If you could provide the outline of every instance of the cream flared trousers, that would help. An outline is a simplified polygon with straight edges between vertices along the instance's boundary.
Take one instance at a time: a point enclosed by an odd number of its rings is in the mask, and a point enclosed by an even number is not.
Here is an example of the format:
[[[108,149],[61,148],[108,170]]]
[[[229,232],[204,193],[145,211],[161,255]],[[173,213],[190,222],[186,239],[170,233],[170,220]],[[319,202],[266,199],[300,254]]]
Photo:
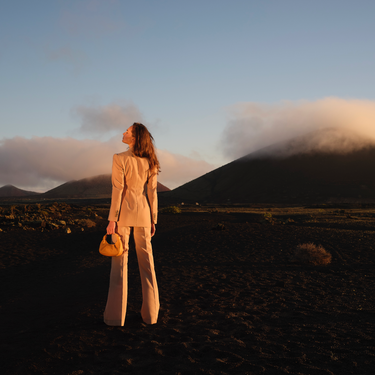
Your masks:
[[[159,296],[158,289],[154,267],[154,262],[151,243],[151,228],[138,227],[134,227],[133,230],[139,267],[142,286],[142,291],[143,301],[141,309],[141,315],[144,322],[148,324],[156,324],[159,311]],[[128,283],[128,260],[129,238],[131,231],[131,227],[118,227],[118,233],[123,241],[124,251],[120,257],[112,257],[109,289],[107,302],[104,314],[104,321],[107,325],[114,326],[124,326],[127,305]]]

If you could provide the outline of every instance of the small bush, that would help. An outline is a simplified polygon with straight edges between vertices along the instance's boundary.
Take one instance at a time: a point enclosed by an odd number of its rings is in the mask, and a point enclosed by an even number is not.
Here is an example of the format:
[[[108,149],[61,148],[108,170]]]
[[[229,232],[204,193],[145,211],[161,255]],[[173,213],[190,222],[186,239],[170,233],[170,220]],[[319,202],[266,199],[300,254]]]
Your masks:
[[[265,212],[267,213],[264,213],[263,217],[260,221],[260,222],[265,223],[269,223],[273,225],[276,221],[273,217],[271,213],[269,212]]]
[[[215,227],[211,228],[215,230],[221,230],[219,231],[224,230],[226,229],[224,224],[222,223],[218,223]]]
[[[169,207],[165,207],[159,210],[160,213],[168,213],[177,214],[181,213],[181,209],[179,207],[175,206],[167,206]]]
[[[316,265],[326,265],[330,263],[332,258],[331,254],[324,249],[321,245],[316,246],[315,244],[311,243],[304,244],[299,244],[295,250],[291,258],[291,261],[311,264]]]
[[[270,213],[265,213],[264,215],[264,219],[270,221],[272,220],[272,214]]]

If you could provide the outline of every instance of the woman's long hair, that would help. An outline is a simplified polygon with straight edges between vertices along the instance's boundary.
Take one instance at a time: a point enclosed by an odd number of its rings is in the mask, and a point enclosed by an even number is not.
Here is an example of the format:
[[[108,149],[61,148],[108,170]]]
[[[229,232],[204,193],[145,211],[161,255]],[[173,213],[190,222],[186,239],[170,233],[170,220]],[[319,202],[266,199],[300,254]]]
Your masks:
[[[133,148],[133,152],[136,156],[141,157],[147,158],[149,163],[150,169],[152,171],[160,172],[160,164],[157,158],[155,151],[154,143],[154,139],[151,134],[148,130],[143,124],[139,123],[134,123],[132,126],[132,134],[135,139],[135,143]]]

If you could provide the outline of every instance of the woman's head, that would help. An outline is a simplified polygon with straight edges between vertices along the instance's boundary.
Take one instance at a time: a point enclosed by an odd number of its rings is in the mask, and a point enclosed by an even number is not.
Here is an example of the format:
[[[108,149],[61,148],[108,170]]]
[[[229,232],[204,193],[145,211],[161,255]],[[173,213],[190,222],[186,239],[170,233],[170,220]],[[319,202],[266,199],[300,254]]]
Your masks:
[[[133,148],[135,142],[135,138],[133,135],[133,129],[132,131],[133,126],[130,126],[123,134],[122,142],[129,145],[129,147]]]
[[[151,171],[155,169],[158,173],[160,170],[160,165],[155,152],[154,140],[151,134],[148,130],[143,124],[139,123],[134,123],[128,130],[132,135],[134,139],[134,145],[127,144],[133,148],[133,152],[136,156],[148,158],[149,163]]]

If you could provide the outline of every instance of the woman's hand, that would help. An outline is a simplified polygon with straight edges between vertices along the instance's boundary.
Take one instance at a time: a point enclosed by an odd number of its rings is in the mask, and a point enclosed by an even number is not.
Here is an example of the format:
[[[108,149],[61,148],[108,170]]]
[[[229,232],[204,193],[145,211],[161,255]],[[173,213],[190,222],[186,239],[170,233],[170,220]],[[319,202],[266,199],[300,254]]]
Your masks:
[[[153,237],[156,231],[156,227],[155,224],[151,224],[151,237]]]
[[[107,227],[107,234],[114,234],[116,229],[116,222],[114,221],[110,221]]]

